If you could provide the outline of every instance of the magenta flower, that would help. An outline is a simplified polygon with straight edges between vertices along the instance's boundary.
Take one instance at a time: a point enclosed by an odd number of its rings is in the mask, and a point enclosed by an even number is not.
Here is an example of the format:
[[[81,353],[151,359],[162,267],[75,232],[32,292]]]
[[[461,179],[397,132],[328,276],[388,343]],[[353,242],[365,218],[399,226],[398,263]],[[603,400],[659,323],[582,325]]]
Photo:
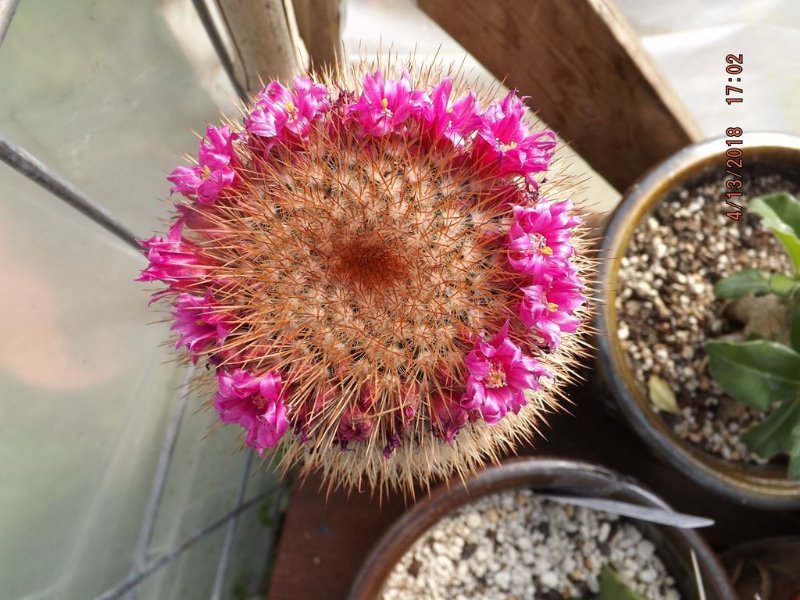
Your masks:
[[[508,320],[498,333],[488,341],[477,337],[474,348],[465,358],[465,364],[469,372],[467,383],[467,390],[462,402],[463,408],[479,410],[485,421],[490,424],[496,423],[502,419],[509,410],[516,413],[527,403],[523,391],[529,389],[535,390],[539,388],[538,377],[549,375],[546,369],[536,360],[523,354],[521,350],[508,336],[509,324]]]
[[[555,148],[556,138],[554,132],[546,131],[529,134],[522,118],[526,109],[523,100],[516,96],[515,91],[511,91],[500,103],[494,102],[482,116],[482,122],[475,147],[476,155],[482,163],[496,166],[501,174],[522,175],[528,183],[535,186],[534,175],[547,169]]]
[[[400,410],[396,411],[392,426],[387,436],[387,443],[384,449],[384,457],[388,459],[393,454],[395,449],[401,445],[401,436],[406,429],[413,428],[414,422],[420,402],[419,385],[415,382],[402,386],[399,395],[399,406]]]
[[[218,128],[211,126],[206,130],[206,137],[201,142],[198,155],[198,164],[190,167],[178,167],[166,178],[175,185],[171,189],[172,193],[179,192],[190,199],[197,200],[200,204],[211,205],[218,199],[222,190],[232,186],[237,177],[233,167],[236,163],[235,153],[232,142],[239,137],[227,127]]]
[[[178,340],[176,344],[176,349],[184,345],[192,356],[192,362],[196,365],[200,354],[208,346],[220,344],[227,337],[231,330],[225,314],[217,306],[209,289],[204,297],[197,296],[187,293],[181,293],[176,298],[172,314],[175,320],[171,328],[178,333]]]
[[[349,443],[366,440],[370,435],[374,426],[374,421],[369,415],[372,409],[374,386],[367,384],[361,390],[361,394],[359,402],[354,406],[347,407],[340,419],[335,440],[340,443],[343,449],[347,447]]]
[[[398,130],[412,114],[424,114],[429,108],[430,100],[423,91],[414,89],[408,71],[404,70],[399,80],[386,80],[380,70],[376,70],[374,74],[365,74],[363,82],[363,91],[358,101],[348,107],[347,114],[362,126],[364,133],[376,136],[382,136]]]
[[[472,91],[451,103],[450,96],[452,92],[452,82],[451,78],[446,78],[432,91],[430,108],[422,116],[430,123],[434,139],[446,138],[455,146],[463,146],[481,124],[480,109],[475,95]]]
[[[282,384],[280,375],[272,371],[257,377],[241,369],[237,369],[232,374],[220,368],[217,372],[217,379],[219,387],[215,402],[215,408],[222,422],[238,424],[247,430],[246,444],[262,454],[266,448],[273,448],[287,431],[289,424],[286,414],[286,408],[281,394]]]
[[[448,443],[452,443],[459,432],[468,421],[468,412],[459,402],[450,391],[443,391],[442,393],[433,395],[430,400],[431,405],[430,409],[432,428],[433,433]]]
[[[561,272],[558,276],[549,278],[549,283],[531,285],[521,289],[524,294],[519,313],[521,321],[546,343],[551,351],[556,349],[560,343],[562,333],[575,333],[580,323],[580,319],[574,316],[574,311],[586,302],[586,298],[581,292],[583,285],[573,273],[567,272]]]
[[[137,280],[148,282],[159,280],[170,285],[170,290],[183,290],[199,280],[204,274],[204,266],[199,257],[199,249],[193,244],[182,238],[183,222],[179,220],[171,226],[166,238],[156,236],[140,242],[147,251],[147,257],[150,263],[148,267],[142,271]]]
[[[305,139],[317,117],[329,109],[328,92],[324,86],[316,84],[309,77],[294,77],[294,93],[275,80],[260,92],[254,110],[245,121],[247,132],[271,141],[285,137],[287,132],[298,139]],[[268,147],[272,147],[273,143],[268,143]]]
[[[552,203],[541,202],[531,207],[513,206],[514,221],[509,229],[508,257],[509,263],[515,270],[532,276],[538,280],[544,275],[547,269],[555,266],[562,269],[574,251],[573,247],[569,242],[572,228],[581,223],[580,218],[570,215],[572,204],[569,200]]]
[[[336,440],[345,449],[350,442],[364,441],[369,438],[374,425],[373,419],[369,418],[361,407],[357,406],[345,410],[340,419],[337,431]]]

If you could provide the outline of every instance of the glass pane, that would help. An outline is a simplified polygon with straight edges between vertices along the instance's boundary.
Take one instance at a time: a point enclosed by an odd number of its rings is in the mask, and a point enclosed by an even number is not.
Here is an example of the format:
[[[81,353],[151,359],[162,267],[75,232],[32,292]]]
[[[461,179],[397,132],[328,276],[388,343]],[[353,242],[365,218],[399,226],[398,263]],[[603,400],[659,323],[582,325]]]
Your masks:
[[[68,2],[21,2],[0,53],[0,79],[14,85],[4,85],[0,100],[0,130],[11,139],[32,152],[110,210],[141,236],[157,229],[167,207],[162,200],[169,195],[169,185],[163,178],[179,163],[184,152],[196,153],[197,139],[190,129],[203,130],[205,123],[216,121],[220,108],[228,110],[234,94],[189,0],[102,1],[76,0]]]
[[[214,583],[219,557],[224,539],[225,532],[222,528],[200,540],[152,577],[144,581],[136,590],[137,597],[142,599],[179,600],[187,598],[208,598]],[[222,598],[230,597],[223,594]]]
[[[6,167],[0,165],[0,262],[4,280],[1,301],[3,345],[0,349],[0,395],[5,413],[0,423],[0,455],[13,458],[0,462],[0,580],[4,598],[16,598],[41,592],[38,598],[90,598],[128,573],[166,422],[178,382],[177,371],[159,345],[168,333],[165,325],[143,326],[154,317],[146,308],[146,294],[132,281],[144,260],[61,202]]]
[[[5,412],[0,424],[0,453],[9,459],[0,464],[0,594],[3,598],[82,599],[96,597],[129,575],[166,428],[176,402],[182,374],[167,343],[168,327],[147,305],[147,292],[133,280],[146,261],[93,223],[8,168],[0,164],[0,263],[4,277],[0,305],[4,345],[0,349],[0,394]],[[195,152],[198,141],[192,132],[231,108],[233,95],[189,0],[103,1],[78,0],[68,3],[23,2],[0,51],[0,80],[8,83],[0,96],[0,130],[101,203],[143,238],[166,216],[168,184],[163,178],[185,152]],[[152,559],[232,509],[244,459],[236,429],[224,429],[205,439],[213,413],[198,413],[203,399],[194,396],[189,401],[146,561]],[[166,577],[158,574],[145,581],[161,597],[176,597],[196,570],[192,590],[210,591],[224,534],[223,526],[179,558]],[[239,529],[235,543],[261,551],[245,568],[260,560],[266,567],[265,529]],[[256,494],[274,483],[273,475],[260,473],[249,482],[248,494]]]

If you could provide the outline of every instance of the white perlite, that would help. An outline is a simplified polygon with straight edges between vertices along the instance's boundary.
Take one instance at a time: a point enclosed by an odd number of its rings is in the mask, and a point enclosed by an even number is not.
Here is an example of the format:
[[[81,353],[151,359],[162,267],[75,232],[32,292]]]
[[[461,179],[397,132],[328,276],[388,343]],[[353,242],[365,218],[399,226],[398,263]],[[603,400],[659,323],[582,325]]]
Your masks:
[[[530,490],[516,490],[487,496],[465,506],[444,518],[427,531],[404,556],[390,575],[383,591],[382,600],[503,600],[583,598],[598,592],[600,571],[608,563],[631,588],[649,600],[678,600],[680,596],[651,542],[631,523],[614,515],[589,509],[552,503],[535,496]]]

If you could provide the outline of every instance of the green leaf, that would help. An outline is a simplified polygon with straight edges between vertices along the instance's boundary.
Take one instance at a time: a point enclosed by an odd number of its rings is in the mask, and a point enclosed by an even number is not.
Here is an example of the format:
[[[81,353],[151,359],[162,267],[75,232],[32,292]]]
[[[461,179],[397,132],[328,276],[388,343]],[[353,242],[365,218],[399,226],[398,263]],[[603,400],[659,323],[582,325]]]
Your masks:
[[[792,348],[800,353],[800,293],[795,296],[790,319],[790,337]]]
[[[629,588],[612,568],[605,564],[601,572],[600,581],[600,593],[595,596],[593,600],[645,600],[644,597]]]
[[[779,343],[763,340],[734,343],[717,341],[707,342],[705,347],[709,357],[709,370],[713,378],[720,383],[724,390],[734,398],[756,408],[767,409],[772,402],[785,399],[800,393],[800,353]]]
[[[775,412],[763,422],[747,431],[742,438],[749,448],[765,459],[785,452],[789,457],[788,478],[795,480],[800,480],[800,397],[784,402]]]
[[[799,285],[796,279],[784,274],[778,273],[779,274],[774,274],[769,277],[769,291],[774,294],[781,297],[788,297],[792,295]]]
[[[748,203],[748,209],[762,217],[763,225],[768,227],[785,247],[795,267],[796,271],[800,273],[800,202],[790,195],[785,193],[760,197],[752,200]]]
[[[746,269],[721,279],[714,287],[714,293],[717,298],[724,299],[736,299],[751,293],[755,295],[764,294],[770,291],[769,278],[769,274],[757,269]]]

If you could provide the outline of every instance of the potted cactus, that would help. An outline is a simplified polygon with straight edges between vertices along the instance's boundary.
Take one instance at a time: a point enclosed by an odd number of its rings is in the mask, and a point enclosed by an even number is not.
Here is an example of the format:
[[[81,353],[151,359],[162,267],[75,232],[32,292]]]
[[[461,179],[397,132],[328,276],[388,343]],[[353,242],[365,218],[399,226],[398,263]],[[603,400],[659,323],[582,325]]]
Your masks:
[[[794,298],[795,273],[797,224],[796,203],[782,192],[800,193],[800,140],[792,135],[769,133],[744,134],[739,128],[728,128],[728,136],[687,147],[650,171],[628,192],[608,224],[601,249],[600,288],[603,299],[597,317],[600,370],[610,385],[620,414],[658,455],[703,485],[738,502],[774,509],[800,507],[800,482],[788,477],[785,463],[767,458],[777,452],[792,454],[790,420],[790,391],[796,374],[790,375],[796,350],[791,348],[790,319]],[[760,367],[777,368],[771,361],[779,354],[785,361],[783,375],[754,374]],[[787,428],[757,439],[779,420]],[[731,147],[746,158],[730,159]],[[750,362],[760,347],[760,362]]]
[[[169,174],[176,207],[167,233],[142,242],[150,263],[139,280],[164,283],[153,298],[169,305],[178,348],[185,347],[185,360],[208,366],[195,377],[211,381],[210,403],[222,422],[242,427],[244,444],[262,453],[276,448],[282,468],[319,469],[330,485],[407,490],[453,472],[464,475],[533,434],[556,402],[580,349],[579,335],[585,312],[586,258],[580,220],[562,185],[543,182],[557,143],[553,132],[538,130],[523,100],[514,91],[495,99],[454,73],[448,76],[432,67],[342,68],[317,80],[300,75],[291,83],[270,82],[237,119],[207,129],[196,158]]]

